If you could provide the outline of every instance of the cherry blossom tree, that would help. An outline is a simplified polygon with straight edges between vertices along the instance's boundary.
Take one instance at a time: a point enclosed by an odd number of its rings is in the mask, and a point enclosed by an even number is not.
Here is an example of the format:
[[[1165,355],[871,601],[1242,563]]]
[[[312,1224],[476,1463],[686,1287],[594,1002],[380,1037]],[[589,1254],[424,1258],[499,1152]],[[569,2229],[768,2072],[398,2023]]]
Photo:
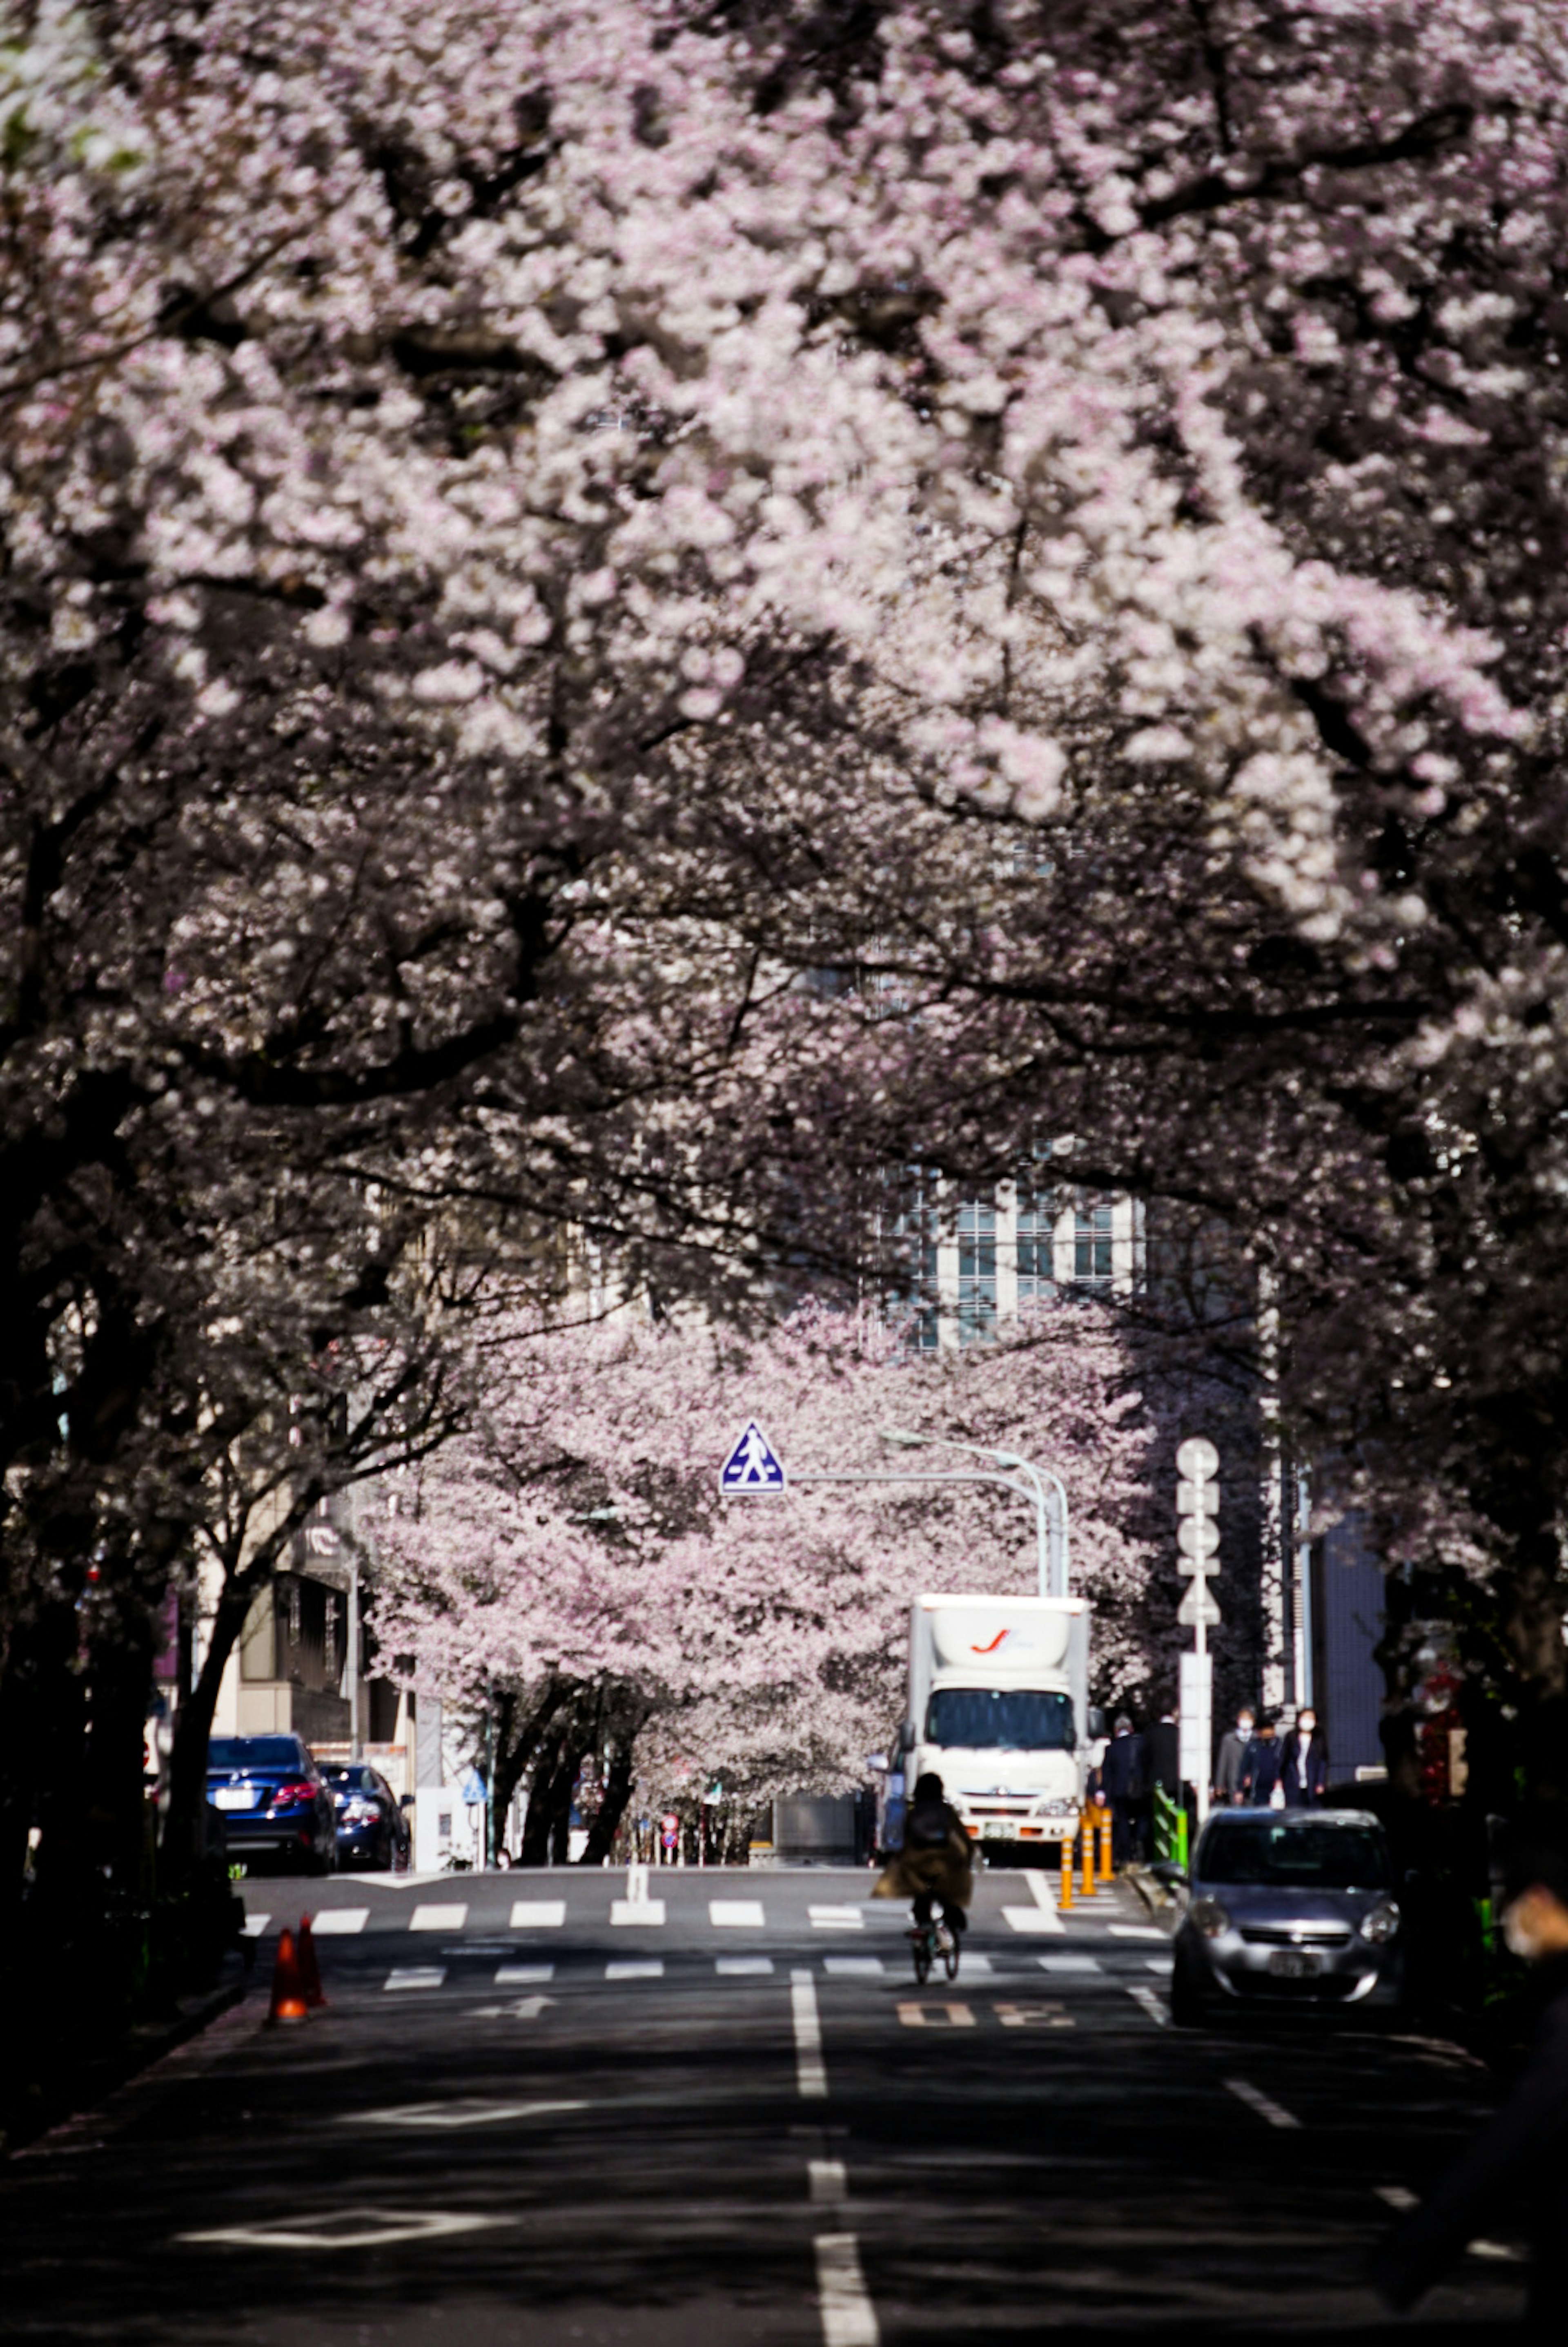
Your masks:
[[[617,1712],[616,1809],[597,1820],[606,1846],[632,1786],[631,1743],[645,1798],[690,1799],[715,1780],[746,1813],[774,1792],[851,1787],[899,1715],[910,1599],[921,1588],[1033,1589],[1033,1517],[994,1486],[903,1483],[793,1486],[779,1499],[721,1501],[718,1468],[752,1413],[794,1471],[893,1472],[902,1459],[880,1439],[888,1425],[1027,1450],[1058,1468],[1071,1497],[1074,1584],[1095,1604],[1095,1683],[1122,1695],[1146,1685],[1173,1642],[1152,1585],[1160,1509],[1154,1459],[1162,1440],[1139,1399],[1114,1314],[1103,1306],[1064,1304],[1031,1312],[996,1345],[932,1356],[910,1350],[904,1327],[870,1314],[806,1307],[767,1335],[747,1338],[699,1323],[617,1321],[544,1335],[514,1328],[488,1358],[483,1425],[393,1483],[376,1631],[383,1650],[404,1654],[423,1686],[472,1718],[507,1706],[495,1790],[503,1803],[529,1768],[535,1794],[568,1794],[597,1717],[585,1689]],[[579,1697],[576,1747],[549,1739],[573,1692]]]

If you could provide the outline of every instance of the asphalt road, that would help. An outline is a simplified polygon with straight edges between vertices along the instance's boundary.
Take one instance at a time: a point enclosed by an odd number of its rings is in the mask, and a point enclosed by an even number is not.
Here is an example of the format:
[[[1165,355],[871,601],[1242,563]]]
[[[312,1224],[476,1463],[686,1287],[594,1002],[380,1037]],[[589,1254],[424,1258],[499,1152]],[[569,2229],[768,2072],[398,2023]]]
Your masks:
[[[1502,2241],[1470,2256],[1414,2325],[1385,2322],[1358,2276],[1394,2195],[1420,2190],[1490,2106],[1486,2075],[1441,2044],[1307,2019],[1189,2035],[1168,2025],[1166,1942],[1125,1891],[1060,1919],[1040,1903],[1054,1879],[993,1871],[983,1877],[958,1983],[914,1987],[900,1908],[871,1902],[864,1871],[655,1871],[630,1904],[624,1871],[247,1883],[260,1961],[246,2002],[138,2083],[5,2166],[0,2334],[20,2340],[243,2347],[877,2347],[1053,2338],[1490,2337],[1522,2309],[1521,2270]],[[329,2008],[294,2029],[263,2025],[277,1929],[314,1913]]]

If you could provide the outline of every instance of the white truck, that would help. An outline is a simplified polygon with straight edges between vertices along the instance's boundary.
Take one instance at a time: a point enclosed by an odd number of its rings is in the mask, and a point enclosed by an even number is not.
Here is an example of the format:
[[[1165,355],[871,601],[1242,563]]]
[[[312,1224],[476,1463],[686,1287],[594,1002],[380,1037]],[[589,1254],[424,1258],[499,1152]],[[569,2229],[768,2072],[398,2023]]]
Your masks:
[[[1090,1607],[1083,1598],[1011,1597],[966,1593],[917,1595],[911,1603],[908,1715],[901,1733],[901,1771],[907,1795],[925,1770],[940,1773],[947,1797],[979,1843],[1016,1845],[1008,1854],[1016,1860],[1032,1843],[1046,1850],[1074,1827],[1083,1802],[1090,1742],[1104,1732],[1103,1717],[1087,1705]],[[889,1841],[900,1840],[901,1828],[890,1819]]]

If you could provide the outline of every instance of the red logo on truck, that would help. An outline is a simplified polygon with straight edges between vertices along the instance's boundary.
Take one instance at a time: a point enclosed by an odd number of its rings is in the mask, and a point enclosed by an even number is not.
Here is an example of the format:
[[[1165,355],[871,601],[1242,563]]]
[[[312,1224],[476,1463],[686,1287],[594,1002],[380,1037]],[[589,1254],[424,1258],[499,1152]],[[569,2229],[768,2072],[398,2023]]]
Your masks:
[[[994,1654],[1011,1635],[1010,1629],[1003,1627],[989,1644],[983,1645],[972,1645],[972,1651],[978,1655]]]

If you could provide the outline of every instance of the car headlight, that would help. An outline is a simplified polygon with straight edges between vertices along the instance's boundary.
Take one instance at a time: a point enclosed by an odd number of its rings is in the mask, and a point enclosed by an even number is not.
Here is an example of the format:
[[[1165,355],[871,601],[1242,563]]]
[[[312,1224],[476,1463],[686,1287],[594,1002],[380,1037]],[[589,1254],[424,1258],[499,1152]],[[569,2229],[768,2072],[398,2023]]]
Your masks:
[[[1187,1919],[1199,1934],[1207,1938],[1217,1938],[1230,1928],[1230,1917],[1219,1901],[1208,1898],[1202,1898],[1194,1902],[1188,1911]]]
[[[1391,1901],[1384,1901],[1371,1909],[1362,1921],[1359,1927],[1362,1937],[1376,1944],[1381,1944],[1392,1938],[1399,1929],[1401,1918],[1398,1906]]]

